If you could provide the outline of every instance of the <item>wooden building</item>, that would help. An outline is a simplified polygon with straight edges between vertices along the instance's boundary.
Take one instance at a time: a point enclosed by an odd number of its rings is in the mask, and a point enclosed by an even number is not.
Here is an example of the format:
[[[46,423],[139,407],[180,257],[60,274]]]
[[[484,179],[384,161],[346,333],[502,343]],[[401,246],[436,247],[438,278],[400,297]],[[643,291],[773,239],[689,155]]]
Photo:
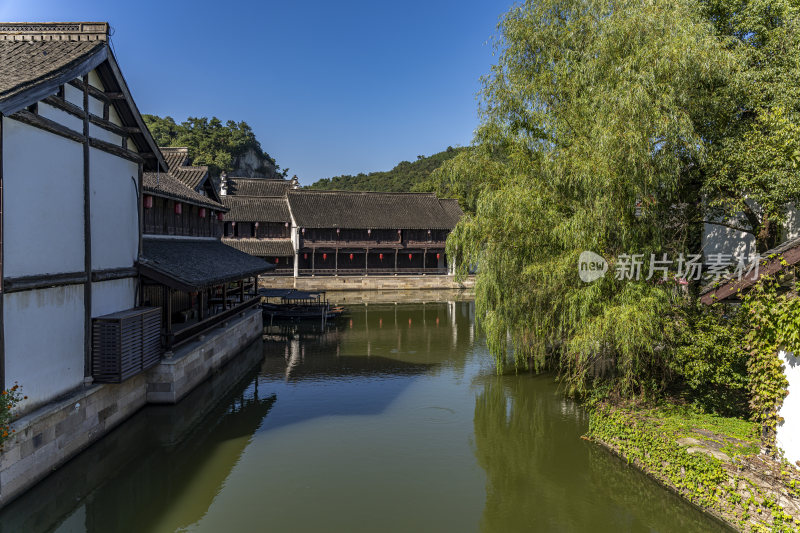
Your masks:
[[[224,215],[225,224],[223,241],[238,249],[276,263],[275,273],[292,275],[445,274],[449,271],[445,250],[447,236],[463,214],[456,200],[439,199],[432,193],[388,193],[302,190],[290,181],[237,178],[222,178],[222,201],[230,211]]]
[[[190,167],[186,165],[189,155],[187,148],[160,148],[169,169],[167,173],[148,172],[143,175],[144,238],[139,267],[143,276],[141,300],[145,306],[161,307],[165,348],[172,349],[198,337],[228,318],[254,306],[259,302],[255,285],[257,276],[272,267],[266,262],[222,243],[223,217],[229,209],[216,200],[220,197],[209,181],[207,167]]]
[[[276,180],[256,179],[223,176],[221,183],[222,202],[229,211],[223,216],[225,221],[223,242],[243,252],[265,259],[275,266],[274,274],[290,275],[294,274],[294,264],[296,252],[291,239],[292,227],[286,195],[287,191],[297,186],[295,182],[280,179]]]
[[[447,237],[462,215],[456,200],[445,199],[441,200],[431,193],[390,193],[292,190],[286,194],[293,225],[296,229],[297,275],[344,274],[446,274],[449,270],[444,248]]]

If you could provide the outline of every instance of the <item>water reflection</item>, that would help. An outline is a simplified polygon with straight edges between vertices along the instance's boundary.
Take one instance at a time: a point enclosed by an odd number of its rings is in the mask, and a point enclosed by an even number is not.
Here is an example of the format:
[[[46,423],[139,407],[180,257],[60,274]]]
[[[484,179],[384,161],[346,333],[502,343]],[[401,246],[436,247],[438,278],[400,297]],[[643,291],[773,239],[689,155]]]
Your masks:
[[[216,375],[196,389],[176,406],[151,407],[134,416],[118,430],[111,433],[3,510],[0,516],[0,532],[67,531],[103,532],[114,531],[174,531],[199,519],[213,499],[253,433],[277,400],[273,394],[262,395],[253,381],[257,363],[262,356],[260,343],[253,343],[230,365],[229,372]]]
[[[725,527],[694,509],[606,451],[580,439],[588,424],[587,415],[575,404],[564,399],[548,376],[481,376],[475,402],[474,422],[476,459],[487,474],[486,503],[480,525],[483,531],[699,531],[729,531]]]
[[[455,302],[353,306],[349,315],[331,326],[286,324],[265,327],[263,338],[176,406],[147,407],[0,513],[0,532],[76,531],[83,532],[264,531],[417,531],[712,531],[719,526],[606,452],[579,439],[588,424],[585,413],[574,403],[564,400],[548,377],[496,376],[482,339],[475,337],[473,303]]]

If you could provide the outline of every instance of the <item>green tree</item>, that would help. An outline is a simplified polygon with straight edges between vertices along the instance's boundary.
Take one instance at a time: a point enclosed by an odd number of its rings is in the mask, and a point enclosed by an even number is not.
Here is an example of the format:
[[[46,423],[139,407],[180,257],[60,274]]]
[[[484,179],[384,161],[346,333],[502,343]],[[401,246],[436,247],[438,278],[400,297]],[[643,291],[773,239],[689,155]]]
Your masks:
[[[477,155],[462,155],[444,166],[435,177],[441,186],[462,192],[461,201],[475,212],[461,221],[448,242],[448,253],[457,259],[461,276],[471,265],[480,265],[476,282],[477,316],[499,363],[557,367],[572,392],[583,393],[597,380],[608,380],[622,393],[646,392],[665,385],[669,356],[681,333],[680,292],[672,282],[615,280],[615,258],[626,253],[655,254],[684,252],[700,231],[691,225],[693,202],[703,182],[697,171],[704,163],[707,147],[705,125],[726,114],[730,103],[715,97],[714,88],[724,84],[734,67],[731,55],[691,2],[545,0],[524,2],[504,15],[499,25],[498,62],[483,82],[480,128],[476,134]],[[578,278],[578,257],[582,250],[594,250],[611,263],[611,273],[588,285]]]
[[[356,175],[343,175],[320,179],[308,187],[309,189],[393,192],[424,191],[431,189],[429,181],[431,174],[445,162],[455,157],[466,149],[449,147],[447,149],[427,157],[419,154],[414,162],[402,161],[391,170],[366,173],[360,173]]]
[[[800,202],[800,147],[800,4],[795,0],[706,0],[700,4],[704,14],[714,25],[717,33],[737,62],[728,84],[720,88],[718,97],[731,102],[730,113],[712,126],[716,131],[716,142],[710,143],[709,160],[703,193],[712,216],[754,236],[760,253],[772,247],[780,240],[789,202]]]
[[[235,158],[250,150],[260,155],[266,166],[274,168],[275,177],[286,177],[288,168],[281,172],[275,161],[268,153],[264,152],[251,127],[245,122],[228,121],[224,124],[218,118],[192,117],[177,125],[173,118],[168,116],[164,118],[153,115],[142,115],[158,146],[185,146],[189,148],[192,164],[209,166],[210,174],[216,178],[222,171],[231,172]]]

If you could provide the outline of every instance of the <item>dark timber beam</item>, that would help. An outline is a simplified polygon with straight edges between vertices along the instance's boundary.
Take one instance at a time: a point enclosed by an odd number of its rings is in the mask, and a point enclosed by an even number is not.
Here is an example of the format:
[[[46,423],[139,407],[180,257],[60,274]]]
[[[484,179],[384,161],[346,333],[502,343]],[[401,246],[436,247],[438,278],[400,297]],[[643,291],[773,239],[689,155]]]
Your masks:
[[[91,323],[92,289],[91,270],[92,272],[91,207],[90,158],[89,127],[89,107],[88,74],[83,77],[84,82],[83,99],[84,114],[83,123],[83,158],[84,232],[84,267],[86,278],[84,286],[84,377],[90,377],[92,368],[91,355]]]
[[[5,357],[4,326],[3,303],[5,292],[3,278],[3,265],[4,255],[3,251],[4,245],[3,233],[4,229],[3,221],[4,217],[3,171],[4,162],[3,153],[3,123],[4,117],[0,114],[0,390],[5,390]]]

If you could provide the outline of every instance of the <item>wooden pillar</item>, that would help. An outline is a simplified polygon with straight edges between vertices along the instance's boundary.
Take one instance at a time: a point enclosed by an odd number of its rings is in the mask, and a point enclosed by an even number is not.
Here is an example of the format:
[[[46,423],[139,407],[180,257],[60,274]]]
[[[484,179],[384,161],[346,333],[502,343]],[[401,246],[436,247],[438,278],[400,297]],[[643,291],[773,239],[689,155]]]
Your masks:
[[[423,273],[424,273],[426,266],[426,262],[427,248],[425,248],[423,252]]]
[[[338,275],[338,261],[339,249],[337,248],[335,248],[335,275]]]
[[[240,303],[244,303],[245,299],[245,290],[244,279],[239,280],[240,288]]]
[[[398,255],[399,251],[396,247],[395,251],[394,270],[395,274],[397,273],[397,269]]]
[[[227,309],[227,283],[223,283],[222,288],[222,307],[223,311]]]
[[[204,320],[205,316],[205,296],[207,290],[203,289],[198,292],[198,303],[197,301],[198,308],[198,320],[200,321]]]
[[[369,274],[368,273],[368,260],[369,248],[367,248],[365,254],[365,275]]]
[[[314,274],[315,262],[315,257],[316,249],[314,248],[312,248],[312,257],[311,272],[312,276]]]
[[[172,300],[172,289],[164,286],[165,302],[165,311],[166,315],[165,319],[166,335],[166,342],[168,347],[172,346]]]

